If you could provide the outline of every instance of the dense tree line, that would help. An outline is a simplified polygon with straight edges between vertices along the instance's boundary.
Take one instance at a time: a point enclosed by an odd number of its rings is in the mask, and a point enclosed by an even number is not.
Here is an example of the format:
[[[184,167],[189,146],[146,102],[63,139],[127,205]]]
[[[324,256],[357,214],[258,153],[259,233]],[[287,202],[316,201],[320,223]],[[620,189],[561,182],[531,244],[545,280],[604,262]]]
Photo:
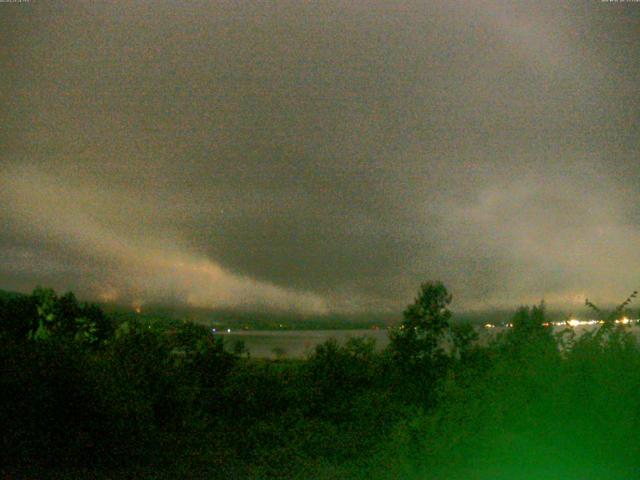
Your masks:
[[[320,344],[307,359],[262,360],[231,352],[205,326],[175,321],[114,321],[94,305],[81,303],[71,294],[59,296],[51,290],[37,289],[30,295],[0,296],[0,464],[5,471],[27,477],[88,478],[425,478],[429,479],[560,478],[632,478],[640,465],[640,345],[626,326],[613,322],[622,311],[614,311],[603,325],[578,337],[569,328],[556,333],[547,325],[544,305],[519,309],[512,318],[513,327],[490,342],[481,342],[472,326],[455,323],[449,308],[452,298],[442,283],[423,283],[414,302],[405,309],[403,323],[391,332],[390,347],[379,353],[371,340],[355,337],[342,346],[333,340]]]

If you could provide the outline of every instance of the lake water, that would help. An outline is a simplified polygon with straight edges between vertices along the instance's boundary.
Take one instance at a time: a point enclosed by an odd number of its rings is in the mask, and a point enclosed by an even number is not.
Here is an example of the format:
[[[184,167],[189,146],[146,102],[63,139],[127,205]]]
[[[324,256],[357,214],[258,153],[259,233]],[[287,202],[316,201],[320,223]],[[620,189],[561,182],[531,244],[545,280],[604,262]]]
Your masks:
[[[215,334],[224,338],[230,349],[235,341],[240,340],[244,342],[247,349],[253,357],[264,358],[275,358],[279,356],[287,358],[302,358],[313,352],[315,346],[333,338],[342,345],[351,337],[364,337],[376,339],[376,348],[380,350],[386,347],[389,343],[387,330],[361,329],[363,330],[277,330],[269,331],[247,330],[232,330],[231,333],[219,332]]]
[[[215,334],[224,338],[228,349],[232,350],[234,341],[240,340],[244,342],[245,346],[252,356],[258,358],[303,358],[313,352],[315,346],[333,338],[343,345],[350,337],[362,337],[373,338],[376,342],[376,348],[381,351],[389,344],[388,329],[357,329],[355,330],[273,330],[269,331],[251,330],[236,330],[219,332]],[[505,328],[499,327],[488,329],[479,326],[478,330],[480,343],[485,344]],[[595,328],[590,325],[580,325],[573,328],[578,337],[585,332]],[[639,337],[640,331],[635,320],[633,326],[626,327]],[[556,333],[568,327],[564,326],[551,327]]]

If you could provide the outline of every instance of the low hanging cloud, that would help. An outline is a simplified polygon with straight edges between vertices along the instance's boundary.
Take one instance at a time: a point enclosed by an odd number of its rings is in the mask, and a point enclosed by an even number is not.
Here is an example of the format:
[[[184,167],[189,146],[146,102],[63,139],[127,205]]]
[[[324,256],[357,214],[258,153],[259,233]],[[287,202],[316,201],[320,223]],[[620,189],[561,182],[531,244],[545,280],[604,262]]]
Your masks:
[[[327,306],[323,298],[314,294],[296,291],[229,272],[213,261],[191,252],[175,238],[155,236],[150,229],[137,223],[145,206],[135,204],[124,192],[106,192],[95,186],[71,187],[60,178],[28,168],[15,167],[0,175],[0,197],[3,203],[11,206],[9,213],[12,227],[22,234],[27,233],[28,241],[11,261],[14,269],[37,276],[65,252],[74,254],[76,261],[57,268],[60,283],[82,271],[82,259],[97,269],[88,285],[74,284],[84,293],[105,301],[126,302],[140,306],[146,303],[164,303],[171,301],[206,308],[231,307],[264,307],[313,313],[326,313]],[[46,238],[52,258],[47,258],[46,249],[40,251],[38,243]],[[104,220],[111,220],[109,225],[104,224]]]

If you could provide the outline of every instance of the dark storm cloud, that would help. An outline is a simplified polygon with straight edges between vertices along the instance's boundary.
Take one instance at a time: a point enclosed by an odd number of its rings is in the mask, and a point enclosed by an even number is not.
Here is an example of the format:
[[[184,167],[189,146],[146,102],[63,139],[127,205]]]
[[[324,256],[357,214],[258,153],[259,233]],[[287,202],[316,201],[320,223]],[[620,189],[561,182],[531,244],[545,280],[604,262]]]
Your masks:
[[[358,2],[195,3],[149,2],[3,5],[4,102],[1,189],[0,278],[6,287],[25,288],[44,282],[110,299],[184,301],[199,305],[268,306],[309,310],[397,308],[409,300],[418,283],[426,278],[444,279],[463,306],[473,307],[547,299],[564,304],[587,295],[613,301],[638,285],[640,231],[638,154],[639,66],[638,4],[531,2]]]

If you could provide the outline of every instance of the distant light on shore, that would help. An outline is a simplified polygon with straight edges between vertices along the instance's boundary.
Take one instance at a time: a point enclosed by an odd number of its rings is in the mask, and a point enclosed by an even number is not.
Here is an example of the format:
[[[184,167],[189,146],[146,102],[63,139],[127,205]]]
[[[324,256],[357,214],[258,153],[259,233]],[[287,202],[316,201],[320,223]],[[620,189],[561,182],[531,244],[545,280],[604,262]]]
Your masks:
[[[545,322],[541,325],[545,327],[559,327],[568,326],[573,328],[583,326],[588,326],[601,325],[606,323],[606,320],[598,319],[580,320],[572,318],[567,320],[552,322]],[[640,324],[640,319],[631,319],[624,317],[613,322],[616,324],[627,325]],[[490,329],[496,328],[497,325],[490,323],[485,323],[482,328]],[[509,322],[502,325],[506,328],[513,328],[513,323]]]

